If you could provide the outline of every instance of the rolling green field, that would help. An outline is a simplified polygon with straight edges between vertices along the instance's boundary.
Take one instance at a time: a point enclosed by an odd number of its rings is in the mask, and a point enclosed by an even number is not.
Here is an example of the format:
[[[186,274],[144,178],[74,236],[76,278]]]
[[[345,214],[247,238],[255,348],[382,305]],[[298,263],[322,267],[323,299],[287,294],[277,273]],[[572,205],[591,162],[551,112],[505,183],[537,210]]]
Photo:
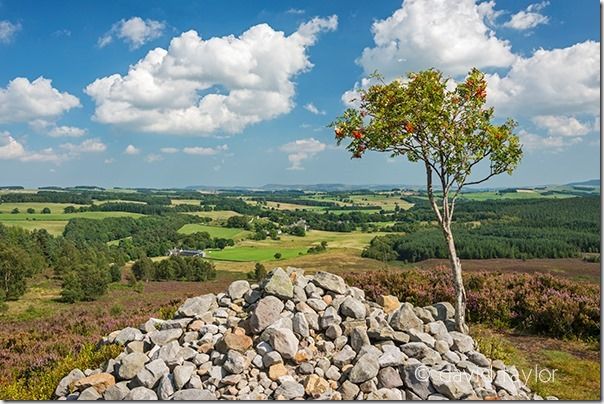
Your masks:
[[[277,248],[303,248],[305,252],[309,247],[320,244],[323,240],[328,243],[328,248],[340,248],[362,250],[375,236],[387,234],[383,232],[365,233],[359,231],[355,232],[335,232],[316,230],[308,230],[305,237],[299,237],[286,234],[280,235],[280,240],[274,240],[268,239],[259,241],[253,240],[246,240],[239,242],[235,248],[246,247],[257,247],[273,249]]]
[[[311,206],[298,204],[267,201],[266,206],[268,209],[273,208],[279,210],[296,210],[317,211],[321,211],[326,209],[325,207],[315,206]],[[252,204],[254,202],[249,202]]]
[[[64,229],[68,222],[67,220],[55,220],[51,221],[37,220],[34,221],[30,220],[22,220],[0,221],[3,225],[20,227],[27,230],[44,229],[50,234],[55,236],[62,235]]]
[[[200,205],[200,200],[194,199],[172,199],[171,201],[171,205],[174,206],[186,204],[187,205]]]
[[[46,207],[50,209],[53,214],[63,213],[65,207],[72,206],[76,208],[88,205],[83,205],[63,203],[32,202],[22,202],[18,203],[0,203],[0,213],[10,213],[13,209],[17,208],[22,213],[26,213],[27,209],[31,208],[35,209],[38,214]]]
[[[137,218],[143,216],[143,215],[136,213],[113,211],[100,211],[98,212],[82,212],[65,214],[61,213],[42,214],[40,213],[31,214],[23,213],[14,214],[8,213],[0,213],[0,222],[25,221],[65,221],[74,218],[101,219],[109,217],[132,217]]]
[[[393,211],[397,203],[401,209],[409,209],[414,205],[404,200],[400,200],[401,196],[399,195],[390,196],[386,194],[380,194],[378,195],[372,194],[370,195],[353,195],[349,197],[352,199],[355,205],[364,205],[379,206],[383,209],[387,211]]]
[[[125,199],[111,199],[107,200],[93,200],[94,204],[101,205],[101,204],[114,203],[120,203],[139,204],[146,204],[146,202],[129,200]]]
[[[235,247],[228,247],[222,250],[208,250],[207,258],[221,260],[244,262],[277,261],[274,257],[275,253],[282,253],[282,259],[289,259],[306,254],[307,248],[303,247],[293,248],[283,248],[276,246],[273,247],[269,246],[239,246]]]
[[[88,212],[72,213],[68,214],[60,213],[43,214],[39,213],[32,214],[22,213],[15,214],[7,213],[0,213],[0,223],[7,226],[17,226],[28,230],[41,229],[46,229],[50,234],[57,235],[61,235],[69,219],[76,218],[101,219],[109,217],[132,217],[136,218],[144,216],[136,213],[113,211],[109,212]]]
[[[342,214],[355,212],[366,213],[370,214],[371,213],[376,213],[380,212],[380,209],[348,209],[344,210],[329,210],[329,212],[338,215]]]
[[[241,216],[241,214],[233,211],[201,211],[199,212],[184,212],[184,213],[196,216],[203,217],[208,217],[212,219],[213,220],[225,220],[233,216]]]
[[[229,238],[233,239],[240,238],[244,236],[250,232],[244,230],[236,228],[229,228],[217,226],[213,226],[198,224],[186,224],[178,230],[179,233],[184,234],[190,234],[200,232],[205,232],[209,233],[211,237],[220,238]]]

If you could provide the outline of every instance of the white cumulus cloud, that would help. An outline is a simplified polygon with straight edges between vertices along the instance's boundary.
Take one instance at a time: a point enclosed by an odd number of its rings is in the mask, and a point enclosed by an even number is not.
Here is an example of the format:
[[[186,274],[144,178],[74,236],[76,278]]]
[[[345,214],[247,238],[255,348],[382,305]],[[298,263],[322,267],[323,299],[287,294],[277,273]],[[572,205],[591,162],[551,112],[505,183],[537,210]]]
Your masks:
[[[131,67],[126,75],[115,74],[97,79],[85,88],[85,92],[93,98],[96,104],[94,119],[102,123],[124,126],[147,132],[204,136],[220,130],[230,134],[241,132],[245,127],[289,112],[293,107],[295,88],[293,80],[295,76],[312,68],[306,50],[314,44],[320,32],[335,30],[337,26],[337,16],[326,18],[315,18],[299,26],[296,32],[288,35],[274,29],[267,24],[260,24],[252,27],[239,36],[214,37],[203,39],[193,30],[185,32],[171,40],[168,49],[156,48]]]
[[[27,150],[23,144],[11,136],[9,132],[2,132],[0,135],[0,160],[18,160],[24,162],[49,162],[58,163],[64,160],[66,157],[55,153],[51,147],[40,151],[33,151]]]
[[[287,154],[290,164],[289,170],[303,170],[302,164],[304,161],[313,157],[319,153],[325,150],[327,145],[311,137],[309,138],[296,140],[281,146],[279,150]]]
[[[56,151],[52,148],[47,148],[40,150],[29,150],[8,132],[0,132],[0,159],[9,160],[18,160],[24,162],[50,162],[58,164],[65,161],[78,157],[83,153],[96,153],[106,151],[106,146],[98,139],[88,139],[78,144],[66,143],[60,145],[60,150]]]
[[[535,27],[541,24],[547,24],[550,18],[540,13],[540,11],[550,3],[546,1],[543,2],[529,5],[526,9],[514,14],[508,21],[503,24],[504,27],[519,30],[527,30]]]
[[[101,140],[97,138],[87,139],[82,142],[77,144],[71,143],[65,143],[60,145],[60,148],[66,151],[69,155],[76,156],[82,153],[97,153],[105,151],[107,147]]]
[[[49,136],[54,137],[80,137],[84,136],[87,132],[87,130],[83,128],[68,126],[53,126],[48,133]]]
[[[15,139],[7,132],[2,132],[0,135],[0,159],[6,159],[4,160],[20,158],[25,154],[25,150],[24,146]]]
[[[2,20],[0,23],[0,43],[11,43],[14,38],[17,32],[19,32],[22,28],[20,23],[13,23],[7,20]]]
[[[370,74],[376,69],[388,79],[404,76],[409,72],[435,67],[452,76],[464,74],[472,67],[507,67],[516,59],[508,41],[497,38],[494,32],[485,24],[485,20],[493,20],[497,15],[492,3],[482,6],[471,0],[405,0],[400,8],[389,17],[375,22],[372,27],[375,46],[364,49],[358,63],[363,67],[365,74]]]
[[[321,110],[319,110],[313,103],[309,103],[305,105],[304,104],[304,109],[316,115],[325,115],[326,113],[325,111]]]
[[[17,122],[26,122],[38,119],[56,119],[65,112],[75,107],[81,106],[78,98],[66,92],[62,92],[52,87],[52,81],[46,78],[40,77],[31,82],[27,78],[17,77],[9,82],[6,88],[0,87],[0,123]]]
[[[583,123],[576,118],[571,116],[567,116],[559,115],[561,116],[549,115],[540,115],[534,117],[532,120],[534,124],[541,128],[547,129],[547,134],[554,136],[558,136],[573,137],[582,136],[588,133],[592,130],[593,126],[587,123]]]
[[[524,149],[530,151],[539,151],[560,152],[569,147],[582,141],[581,137],[548,136],[542,136],[528,132],[524,130],[520,130],[518,134]]]
[[[124,153],[124,154],[133,155],[139,154],[140,153],[140,149],[136,148],[134,145],[130,144],[125,148]]]
[[[153,163],[155,162],[162,161],[164,157],[158,154],[150,153],[152,154],[148,154],[145,158],[145,161],[149,163]]]
[[[139,17],[133,17],[127,20],[123,19],[113,25],[110,30],[98,39],[98,46],[102,48],[108,45],[112,42],[114,37],[120,38],[127,43],[131,49],[136,49],[148,42],[161,36],[166,25],[164,22],[148,19],[144,20]]]
[[[179,149],[174,147],[165,147],[160,149],[161,152],[167,154],[174,154],[179,152]]]
[[[546,50],[538,49],[530,58],[517,58],[506,75],[501,76],[496,73],[487,77],[488,83],[487,95],[489,103],[494,105],[498,113],[514,116],[556,115],[587,114],[595,115],[599,113],[600,85],[600,42],[586,41],[566,48]]]
[[[222,145],[217,147],[211,148],[213,147],[184,147],[182,151],[186,154],[195,155],[202,155],[204,156],[215,155],[224,151],[228,150],[228,145]]]

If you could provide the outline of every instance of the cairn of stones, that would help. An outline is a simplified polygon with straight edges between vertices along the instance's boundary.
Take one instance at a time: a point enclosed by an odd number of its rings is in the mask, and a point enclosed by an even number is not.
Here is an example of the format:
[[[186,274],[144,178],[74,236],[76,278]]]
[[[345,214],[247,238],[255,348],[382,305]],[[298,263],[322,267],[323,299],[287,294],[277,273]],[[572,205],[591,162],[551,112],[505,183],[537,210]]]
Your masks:
[[[204,295],[187,299],[171,320],[150,319],[139,328],[128,327],[111,333],[100,342],[124,345],[123,353],[96,369],[75,369],[62,379],[55,391],[55,398],[73,400],[199,400],[236,399],[247,400],[292,399],[367,400],[526,399],[543,399],[530,391],[521,380],[517,369],[498,360],[491,360],[480,353],[472,337],[454,330],[454,308],[444,302],[425,307],[415,307],[392,296],[381,296],[377,302],[367,301],[361,289],[348,286],[340,276],[324,272],[306,276],[300,268],[275,269],[259,285],[240,280],[233,282],[225,293]]]

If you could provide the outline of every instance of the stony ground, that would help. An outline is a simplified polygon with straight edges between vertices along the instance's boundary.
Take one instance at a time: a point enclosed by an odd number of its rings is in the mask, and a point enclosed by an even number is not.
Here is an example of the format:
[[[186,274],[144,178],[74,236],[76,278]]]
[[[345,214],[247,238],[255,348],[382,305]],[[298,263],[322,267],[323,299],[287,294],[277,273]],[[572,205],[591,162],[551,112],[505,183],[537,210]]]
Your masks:
[[[341,277],[323,271],[308,277],[298,268],[277,268],[258,286],[243,280],[233,282],[225,293],[205,295],[187,299],[172,320],[151,319],[139,328],[127,328],[110,333],[102,342],[122,344],[125,351],[98,369],[75,369],[60,382],[55,391],[56,399],[103,400],[189,399],[194,400],[227,399],[345,399],[389,400],[412,399],[541,399],[523,384],[516,369],[497,360],[492,361],[479,352],[470,336],[452,330],[454,310],[447,302],[421,308],[398,302],[393,296],[382,296],[377,303],[366,300],[361,289],[347,286]]]

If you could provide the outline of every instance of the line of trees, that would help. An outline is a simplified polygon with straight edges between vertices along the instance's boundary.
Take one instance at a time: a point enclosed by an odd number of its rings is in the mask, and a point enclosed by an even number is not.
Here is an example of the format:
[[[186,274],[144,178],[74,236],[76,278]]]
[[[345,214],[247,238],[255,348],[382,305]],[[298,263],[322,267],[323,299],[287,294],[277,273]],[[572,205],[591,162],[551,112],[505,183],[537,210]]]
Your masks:
[[[600,253],[600,209],[599,198],[589,197],[579,197],[570,199],[507,201],[461,202],[458,207],[457,218],[453,226],[456,236],[456,244],[459,256],[463,259],[511,258],[556,258],[577,257],[585,253]],[[408,227],[406,234],[393,234],[374,238],[363,252],[363,256],[381,260],[391,260],[396,259],[411,262],[415,262],[430,258],[448,258],[447,248],[438,229],[433,225],[420,222],[428,212],[427,207],[419,206],[399,215],[416,221],[397,223],[392,228],[399,226],[404,231],[404,227]]]
[[[119,240],[111,249],[125,261],[138,259],[146,256],[151,257],[167,255],[168,251],[175,247],[189,249],[223,248],[234,245],[234,240],[223,238],[213,238],[206,232],[199,232],[186,235],[177,232],[185,224],[205,222],[201,218],[191,215],[171,214],[162,216],[146,216],[136,219],[128,217],[96,219],[71,219],[65,227],[64,233],[65,239],[72,240],[78,244],[89,242],[95,242],[106,243],[112,241]]]
[[[140,281],[166,281],[170,280],[183,281],[205,281],[215,279],[216,275],[214,264],[199,257],[187,257],[173,256],[169,258],[158,262],[154,262],[149,258],[145,257],[135,261],[132,267],[132,271],[136,279]]]

